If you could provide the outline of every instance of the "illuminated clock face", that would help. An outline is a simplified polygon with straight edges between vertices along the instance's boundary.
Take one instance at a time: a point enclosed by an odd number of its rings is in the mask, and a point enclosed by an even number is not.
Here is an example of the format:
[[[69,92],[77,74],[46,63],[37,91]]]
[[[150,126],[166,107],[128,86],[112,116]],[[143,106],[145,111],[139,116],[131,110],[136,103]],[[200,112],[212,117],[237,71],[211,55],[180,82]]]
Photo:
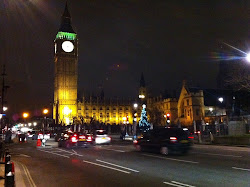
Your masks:
[[[66,52],[72,52],[74,50],[74,46],[72,42],[68,41],[64,41],[62,44],[62,49]]]

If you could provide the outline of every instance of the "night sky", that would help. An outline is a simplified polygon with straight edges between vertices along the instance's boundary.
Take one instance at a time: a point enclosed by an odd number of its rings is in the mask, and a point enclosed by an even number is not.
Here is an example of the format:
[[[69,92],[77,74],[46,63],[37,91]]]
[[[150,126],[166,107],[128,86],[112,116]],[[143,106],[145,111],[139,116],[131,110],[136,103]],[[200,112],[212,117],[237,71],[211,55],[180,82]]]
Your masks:
[[[244,51],[249,51],[249,35],[250,1],[230,0],[210,1],[190,0],[186,1],[152,0],[69,0],[69,8],[72,18],[72,24],[79,37],[79,62],[78,91],[89,93],[99,93],[102,86],[106,97],[137,98],[139,83],[141,73],[143,72],[148,89],[156,96],[166,89],[170,90],[179,89],[184,78],[194,86],[199,86],[205,88],[215,88],[220,54],[234,53],[230,48],[221,42],[225,42],[237,47]],[[28,109],[30,105],[39,107],[53,102],[54,40],[60,25],[61,18],[65,5],[65,0],[0,0],[0,35],[1,47],[0,53],[1,73],[3,63],[6,63],[7,83],[10,87],[7,92],[7,100],[11,112],[17,112],[21,109]]]

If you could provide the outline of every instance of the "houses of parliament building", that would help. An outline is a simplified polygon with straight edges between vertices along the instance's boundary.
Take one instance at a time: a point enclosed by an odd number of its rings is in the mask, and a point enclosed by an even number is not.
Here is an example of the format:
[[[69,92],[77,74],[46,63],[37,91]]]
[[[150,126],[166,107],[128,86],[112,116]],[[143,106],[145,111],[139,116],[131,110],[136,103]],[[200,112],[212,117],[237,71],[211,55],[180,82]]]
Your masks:
[[[140,111],[144,102],[147,106],[148,121],[154,125],[165,125],[167,117],[170,123],[179,123],[185,126],[191,126],[194,121],[199,121],[204,120],[205,122],[211,120],[211,118],[206,118],[207,114],[213,110],[212,106],[204,103],[204,95],[203,90],[189,88],[184,80],[179,97],[167,98],[158,97],[156,98],[149,98],[147,92],[143,74],[141,77],[138,98],[134,100],[106,99],[102,94],[97,97],[82,97],[81,99],[77,98],[77,94],[78,88],[77,84],[78,74],[78,37],[71,24],[71,17],[66,3],[59,30],[54,41],[55,47],[54,64],[55,62],[54,83],[54,93],[53,114],[53,118],[56,124],[60,124],[67,125],[75,123],[89,123],[93,120],[103,123],[113,125],[126,123],[133,124],[134,121],[138,122],[140,119]],[[134,103],[138,100],[138,108],[134,108]]]

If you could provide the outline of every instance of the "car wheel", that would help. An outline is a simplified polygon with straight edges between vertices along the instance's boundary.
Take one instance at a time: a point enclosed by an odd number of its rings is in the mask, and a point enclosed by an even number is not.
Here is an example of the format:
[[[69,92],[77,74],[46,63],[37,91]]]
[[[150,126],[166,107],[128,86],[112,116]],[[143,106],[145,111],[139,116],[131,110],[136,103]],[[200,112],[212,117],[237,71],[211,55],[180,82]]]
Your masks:
[[[164,155],[168,155],[169,153],[168,147],[164,146],[162,148],[161,146],[160,153]]]

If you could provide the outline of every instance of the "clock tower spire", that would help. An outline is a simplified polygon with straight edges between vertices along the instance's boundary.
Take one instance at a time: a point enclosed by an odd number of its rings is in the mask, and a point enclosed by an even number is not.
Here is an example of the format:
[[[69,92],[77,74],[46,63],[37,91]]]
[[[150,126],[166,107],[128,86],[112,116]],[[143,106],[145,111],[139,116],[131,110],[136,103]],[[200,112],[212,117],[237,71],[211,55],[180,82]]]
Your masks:
[[[77,84],[78,72],[77,68],[78,64],[78,44],[77,35],[73,28],[71,24],[71,17],[68,8],[68,4],[66,0],[65,9],[61,18],[61,24],[55,39],[54,41],[55,45],[55,50],[54,61],[55,65],[54,80],[54,97],[53,114],[53,118],[56,124],[61,124],[68,125],[72,123],[74,117],[77,117]]]

